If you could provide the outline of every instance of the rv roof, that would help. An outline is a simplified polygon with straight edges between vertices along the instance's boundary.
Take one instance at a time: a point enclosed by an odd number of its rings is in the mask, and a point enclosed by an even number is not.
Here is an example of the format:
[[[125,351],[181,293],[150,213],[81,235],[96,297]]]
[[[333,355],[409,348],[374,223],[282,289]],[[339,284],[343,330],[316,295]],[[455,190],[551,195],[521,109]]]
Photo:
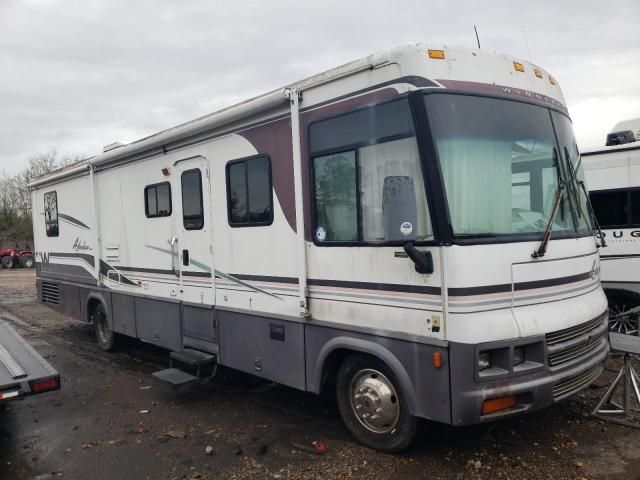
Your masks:
[[[436,88],[444,87],[436,79],[457,80],[504,86],[511,89],[542,94],[564,106],[564,99],[555,79],[537,66],[510,56],[473,49],[416,43],[411,43],[385,50],[340,66],[234,105],[116,148],[112,149],[68,167],[52,172],[33,180],[29,186],[34,187],[84,172],[91,166],[128,158],[141,153],[163,153],[163,146],[172,142],[196,135],[242,119],[252,114],[283,107],[288,100],[288,92],[307,90],[361,72],[395,64],[409,74],[417,74],[401,67],[419,59],[422,67],[429,51],[429,58],[439,58],[429,64],[426,72]],[[443,52],[441,56],[431,56],[431,52]]]

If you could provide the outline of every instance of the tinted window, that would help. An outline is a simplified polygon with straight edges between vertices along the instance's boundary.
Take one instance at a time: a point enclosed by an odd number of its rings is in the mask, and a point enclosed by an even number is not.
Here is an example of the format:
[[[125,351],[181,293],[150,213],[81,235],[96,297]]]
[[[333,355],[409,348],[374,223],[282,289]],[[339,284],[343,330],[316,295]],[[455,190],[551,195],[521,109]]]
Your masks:
[[[172,212],[171,193],[170,185],[167,181],[163,183],[147,186],[145,189],[145,210],[146,216],[150,218],[159,217],[170,216]]]
[[[316,122],[310,126],[310,145],[312,153],[318,153],[343,147],[361,145],[369,143],[373,140],[412,136],[414,132],[411,114],[407,100],[403,99],[372,107],[359,110],[326,120]]]
[[[605,228],[610,227],[621,227],[629,225],[628,214],[628,192],[623,190],[622,191],[592,192],[590,197],[596,217],[601,227]]]
[[[313,163],[314,169],[316,204],[316,238],[320,241],[358,241],[357,202],[356,177],[356,167],[355,152],[352,151],[315,158]]]
[[[228,218],[231,226],[254,226],[271,224],[273,219],[271,168],[269,156],[262,155],[257,157],[253,157],[230,162],[227,166],[227,186]]]
[[[630,215],[630,220],[631,224],[636,225],[640,225],[640,190],[634,190],[630,192],[630,209],[629,207]]]
[[[342,115],[312,124],[310,128],[310,142],[313,151],[312,166],[315,204],[314,237],[318,245],[333,242],[370,243],[403,242],[410,240],[430,240],[432,234],[421,165],[408,102],[403,99]]]
[[[181,178],[182,195],[183,217],[183,225],[186,230],[195,230],[202,229],[204,225],[204,218],[202,194],[202,186],[201,173],[199,169],[194,169],[183,172]]]
[[[57,200],[57,193],[54,191],[44,194],[45,217],[46,235],[49,237],[59,237],[58,209]]]

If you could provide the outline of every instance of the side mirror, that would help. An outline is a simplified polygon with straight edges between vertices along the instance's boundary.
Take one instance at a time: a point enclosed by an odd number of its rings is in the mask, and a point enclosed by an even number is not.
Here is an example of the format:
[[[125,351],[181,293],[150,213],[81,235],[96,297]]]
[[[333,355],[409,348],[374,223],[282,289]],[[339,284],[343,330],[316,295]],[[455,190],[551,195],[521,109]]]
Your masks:
[[[404,250],[415,265],[415,269],[418,273],[425,274],[430,274],[434,272],[434,268],[432,255],[430,251],[424,252],[418,250],[412,242],[408,242],[404,244]]]

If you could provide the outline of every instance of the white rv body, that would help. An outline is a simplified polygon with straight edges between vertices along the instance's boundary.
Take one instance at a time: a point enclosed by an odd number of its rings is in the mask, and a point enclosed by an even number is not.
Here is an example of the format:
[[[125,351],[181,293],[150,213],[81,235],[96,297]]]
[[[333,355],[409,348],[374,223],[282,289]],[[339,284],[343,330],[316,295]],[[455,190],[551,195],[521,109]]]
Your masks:
[[[567,114],[560,88],[548,73],[525,61],[477,50],[412,44],[379,53],[136,142],[106,152],[67,169],[44,176],[32,183],[39,298],[53,307],[88,321],[93,304],[103,302],[114,331],[174,350],[195,349],[216,355],[218,363],[307,391],[320,392],[328,373],[350,352],[368,353],[386,364],[398,380],[412,415],[461,426],[527,411],[556,402],[585,387],[598,376],[608,352],[606,337],[606,300],[600,287],[598,251],[590,228],[553,236],[544,257],[531,258],[541,240],[552,190],[539,191],[545,216],[515,208],[510,195],[517,188],[520,204],[533,187],[521,179],[536,172],[521,169],[535,162],[535,148],[500,141],[485,142],[486,148],[501,152],[510,163],[505,177],[502,165],[491,167],[502,175],[485,189],[505,192],[506,219],[519,214],[536,225],[534,234],[456,235],[437,158],[455,158],[467,150],[467,139],[453,146],[455,135],[434,141],[428,130],[439,130],[441,116],[429,116],[432,101],[444,105],[495,101],[499,108],[534,109],[550,123]],[[238,206],[244,199],[240,182],[230,201],[230,170],[243,171],[249,188],[249,170],[269,164],[271,207],[253,213]],[[414,222],[395,217],[379,204],[393,181],[412,186],[418,199]],[[191,212],[193,194],[182,190],[182,175],[201,175],[202,209],[183,219],[183,194]],[[155,200],[170,185],[170,215],[147,218],[145,189]],[[409,241],[432,257],[433,273],[420,274],[402,246]],[[483,401],[506,395],[517,396],[517,404],[497,413],[483,413]],[[473,199],[460,201],[461,225],[476,225],[461,218],[475,207]],[[50,205],[45,216],[45,194],[57,194],[56,213]],[[453,188],[455,161],[447,161],[448,188]],[[518,155],[531,156],[513,172],[510,161]],[[491,355],[490,367],[479,369],[479,355]],[[235,214],[250,221],[232,227],[230,217]],[[397,219],[400,231],[379,233]],[[544,168],[545,178],[555,175],[552,164]],[[567,204],[561,221],[571,223]],[[255,186],[256,199],[265,193]],[[391,161],[399,171],[384,167]],[[523,362],[513,360],[522,350]]]
[[[581,155],[588,187],[598,220],[605,236],[607,247],[601,251],[601,276],[604,289],[617,289],[640,294],[640,216],[637,211],[640,207],[640,141],[630,143],[596,148],[583,151]],[[640,121],[625,121],[617,125],[614,131],[629,130]]]

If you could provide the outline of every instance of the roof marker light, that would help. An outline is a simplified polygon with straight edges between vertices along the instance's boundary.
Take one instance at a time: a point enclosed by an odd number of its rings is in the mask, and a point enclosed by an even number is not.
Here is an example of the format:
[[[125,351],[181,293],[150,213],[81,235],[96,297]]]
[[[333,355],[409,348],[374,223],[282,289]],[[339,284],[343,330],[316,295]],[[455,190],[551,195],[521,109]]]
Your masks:
[[[534,72],[536,76],[537,77],[542,79],[543,77],[543,72],[538,69],[534,69]]]
[[[556,85],[556,81],[554,77],[550,75],[549,76],[549,81],[552,85]]]
[[[428,53],[429,58],[434,59],[445,59],[445,54],[444,50],[440,50],[430,49],[429,48]]]
[[[523,72],[525,71],[524,67],[521,63],[515,62],[513,62],[514,68],[515,70],[519,72]]]

